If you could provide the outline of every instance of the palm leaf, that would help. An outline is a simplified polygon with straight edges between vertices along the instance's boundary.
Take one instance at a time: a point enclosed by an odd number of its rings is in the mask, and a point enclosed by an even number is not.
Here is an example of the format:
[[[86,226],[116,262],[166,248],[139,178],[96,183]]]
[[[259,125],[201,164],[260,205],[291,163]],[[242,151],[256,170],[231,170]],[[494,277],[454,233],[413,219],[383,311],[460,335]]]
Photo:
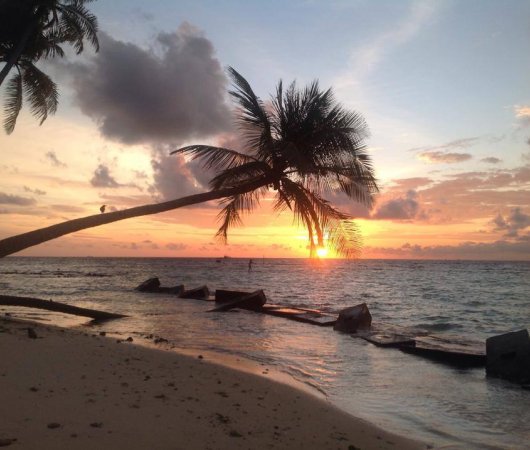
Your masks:
[[[25,92],[30,103],[32,114],[39,120],[41,125],[49,114],[55,114],[58,103],[58,94],[56,85],[50,78],[31,63],[26,61],[22,67],[22,78]]]
[[[358,255],[362,242],[360,234],[356,226],[349,215],[333,207],[330,202],[324,199],[317,194],[305,188],[302,184],[296,183],[288,179],[282,179],[282,188],[284,197],[290,199],[289,203],[295,203],[294,211],[296,220],[300,223],[304,224],[311,235],[316,232],[318,245],[323,246],[326,231],[328,234],[328,246],[334,249],[337,254],[346,257],[354,257]],[[315,244],[314,240],[310,239],[310,249],[314,251]],[[277,204],[286,201],[278,198]]]
[[[328,236],[328,245],[334,249],[339,255],[349,258],[354,258],[359,256],[362,248],[362,236],[356,224],[351,220],[342,220],[337,222],[334,226],[330,228]]]
[[[233,83],[234,89],[228,92],[241,108],[239,112],[238,119],[241,129],[247,141],[249,148],[255,149],[256,153],[265,159],[269,154],[273,141],[271,133],[271,127],[270,118],[262,101],[255,94],[247,81],[233,68],[229,66],[228,71]]]
[[[9,79],[5,91],[5,97],[4,112],[5,116],[4,123],[4,128],[7,134],[11,134],[14,130],[17,118],[22,107],[22,77],[20,73],[17,73]]]
[[[257,190],[235,195],[221,201],[221,204],[226,204],[218,215],[218,219],[222,221],[222,224],[216,234],[216,238],[220,239],[222,243],[227,243],[228,232],[230,227],[242,225],[241,212],[249,213],[257,207],[259,206],[260,198],[267,190],[262,188]]]
[[[237,186],[258,181],[261,179],[265,179],[270,172],[270,167],[266,164],[260,161],[252,161],[241,165],[228,168],[223,171],[210,180],[209,184],[212,189],[218,189]]]
[[[242,164],[256,161],[256,159],[249,155],[225,148],[205,145],[191,145],[171,151],[170,154],[180,154],[192,156],[192,159],[203,159],[203,165],[206,169],[225,170]]]

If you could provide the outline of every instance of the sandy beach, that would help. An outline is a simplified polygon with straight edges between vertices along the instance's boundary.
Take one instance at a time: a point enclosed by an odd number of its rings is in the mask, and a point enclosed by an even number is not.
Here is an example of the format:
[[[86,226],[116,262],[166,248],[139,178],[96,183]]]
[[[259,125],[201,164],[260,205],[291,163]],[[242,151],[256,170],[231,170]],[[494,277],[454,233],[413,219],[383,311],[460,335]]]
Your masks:
[[[2,397],[0,404],[0,445],[24,449],[231,449],[237,448],[252,449],[281,448],[298,449],[422,449],[430,446],[389,433],[333,407],[324,400],[271,378],[266,368],[260,376],[213,363],[207,355],[192,356],[139,346],[134,342],[121,341],[92,332],[67,329],[4,319],[0,322],[0,390]],[[36,332],[36,338],[28,337],[28,326]]]

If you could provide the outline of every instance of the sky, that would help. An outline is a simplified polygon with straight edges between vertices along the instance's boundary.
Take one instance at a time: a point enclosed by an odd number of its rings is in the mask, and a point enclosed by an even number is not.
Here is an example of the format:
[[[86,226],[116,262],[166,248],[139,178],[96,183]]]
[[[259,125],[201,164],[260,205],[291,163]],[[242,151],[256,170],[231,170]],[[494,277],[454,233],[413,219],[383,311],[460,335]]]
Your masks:
[[[355,216],[363,237],[363,258],[530,260],[530,2],[515,0],[420,0],[304,0],[278,1],[210,0],[97,1],[88,5],[99,21],[100,52],[95,53],[88,48],[79,56],[68,51],[65,59],[42,61],[38,65],[58,83],[60,91],[59,111],[39,126],[26,103],[12,135],[0,134],[0,239],[66,220],[98,213],[103,203],[112,211],[206,191],[211,174],[195,163],[169,154],[171,150],[192,143],[227,145],[238,142],[226,68],[231,65],[249,81],[257,95],[266,101],[280,79],[302,86],[317,79],[323,88],[332,87],[340,104],[363,115],[371,131],[367,144],[381,189],[372,211],[341,201],[338,206]],[[259,209],[244,218],[244,226],[233,229],[225,246],[215,240],[219,207],[216,202],[91,228],[26,250],[19,255],[47,256],[250,257],[308,257],[306,232],[295,225],[290,214],[274,214],[266,198]]]

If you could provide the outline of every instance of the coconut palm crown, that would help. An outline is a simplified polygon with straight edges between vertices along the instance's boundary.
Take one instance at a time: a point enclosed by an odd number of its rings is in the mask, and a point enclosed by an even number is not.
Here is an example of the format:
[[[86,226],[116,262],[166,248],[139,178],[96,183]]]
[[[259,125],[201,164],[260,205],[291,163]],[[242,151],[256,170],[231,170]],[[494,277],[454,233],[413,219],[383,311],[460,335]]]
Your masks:
[[[337,209],[324,196],[340,193],[369,207],[378,189],[371,162],[364,143],[369,134],[367,126],[360,114],[346,110],[336,102],[331,89],[322,92],[317,81],[300,90],[293,81],[285,90],[281,80],[270,102],[266,104],[256,96],[249,84],[235,69],[229,68],[229,73],[233,81],[233,89],[229,93],[239,106],[238,124],[243,136],[244,152],[206,145],[190,145],[171,152],[201,159],[205,167],[219,172],[209,183],[212,190],[241,187],[241,191],[221,200],[223,208],[219,215],[221,223],[217,236],[225,242],[230,226],[242,224],[241,213],[252,211],[272,187],[275,193],[274,209],[278,212],[291,210],[297,223],[303,225],[307,230],[311,255],[326,243],[342,256],[351,257],[358,253],[360,242],[359,233],[350,215]],[[244,186],[253,186],[250,190]]]
[[[57,87],[50,77],[35,66],[36,62],[41,59],[64,55],[63,44],[72,45],[77,54],[83,51],[86,40],[98,51],[99,47],[97,36],[97,18],[83,5],[94,0],[0,0],[0,63],[4,63],[0,75],[0,86],[6,80],[4,112],[4,129],[9,134],[14,130],[17,118],[22,107],[24,93],[29,101],[32,113],[42,123],[51,114],[56,112],[58,101]],[[7,74],[14,68],[16,73],[7,80]]]

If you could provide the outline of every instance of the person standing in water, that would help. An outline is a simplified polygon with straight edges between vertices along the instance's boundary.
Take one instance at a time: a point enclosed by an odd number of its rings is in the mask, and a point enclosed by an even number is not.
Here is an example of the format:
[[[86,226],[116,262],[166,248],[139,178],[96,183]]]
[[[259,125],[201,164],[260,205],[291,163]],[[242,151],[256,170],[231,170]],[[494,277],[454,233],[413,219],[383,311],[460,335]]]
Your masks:
[[[248,268],[248,272],[251,272],[252,268],[253,260],[251,259],[249,259]]]

